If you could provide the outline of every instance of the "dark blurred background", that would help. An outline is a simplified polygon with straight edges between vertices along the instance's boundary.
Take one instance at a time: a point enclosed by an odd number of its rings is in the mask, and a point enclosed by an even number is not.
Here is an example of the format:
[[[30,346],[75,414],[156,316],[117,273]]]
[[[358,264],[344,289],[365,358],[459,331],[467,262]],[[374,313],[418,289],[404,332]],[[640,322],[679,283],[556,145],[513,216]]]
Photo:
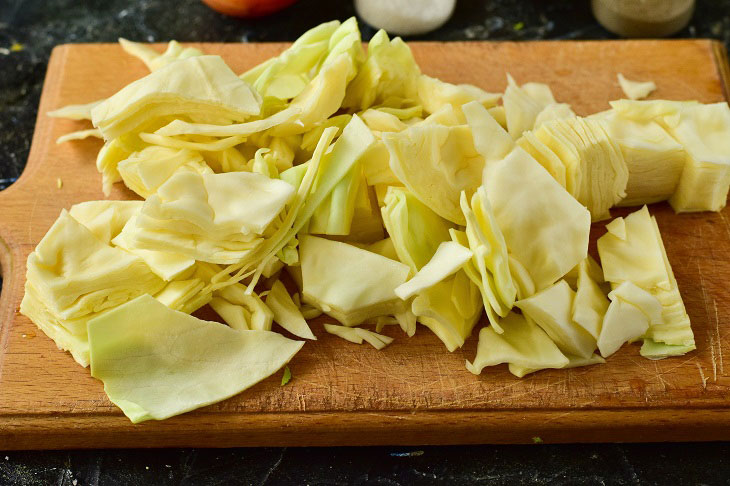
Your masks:
[[[0,452],[0,485],[197,484],[306,484],[336,485],[477,484],[512,485],[524,484],[591,485],[657,484],[730,484],[730,443],[623,445],[619,444],[431,447],[315,448],[260,448],[217,450],[168,450]],[[212,11],[197,0],[0,0],[0,191],[9,185],[21,174],[29,151],[45,71],[51,49],[59,43],[114,42],[119,36],[138,41],[191,41],[246,42],[292,41],[309,28],[332,19],[344,20],[356,13],[349,0],[303,0],[281,12],[265,18],[253,20],[232,19]],[[455,14],[443,27],[426,35],[407,39],[436,40],[491,40],[598,39],[615,37],[594,21],[588,0],[458,0]],[[730,0],[699,0],[692,21],[674,37],[710,37],[730,45]],[[362,38],[369,39],[376,31],[361,22]]]

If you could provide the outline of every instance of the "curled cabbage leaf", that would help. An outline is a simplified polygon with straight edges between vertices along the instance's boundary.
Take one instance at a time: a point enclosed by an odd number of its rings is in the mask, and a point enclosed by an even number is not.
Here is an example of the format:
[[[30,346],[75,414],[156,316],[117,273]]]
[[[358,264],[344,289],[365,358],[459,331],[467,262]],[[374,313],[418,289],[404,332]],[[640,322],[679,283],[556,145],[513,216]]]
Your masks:
[[[389,187],[385,199],[385,204],[381,209],[384,223],[394,247],[400,261],[408,265],[414,274],[420,270],[432,257],[441,243],[450,239],[449,230],[453,225],[435,213],[406,189],[395,187]]]
[[[457,272],[472,256],[472,252],[463,246],[453,241],[448,241],[440,244],[430,261],[425,265],[409,280],[395,289],[396,295],[403,300],[406,300],[428,288],[429,288]]]
[[[474,374],[480,374],[485,367],[508,363],[523,368],[534,370],[550,368],[562,368],[569,364],[569,360],[560,350],[545,332],[533,322],[527,319],[522,314],[510,313],[500,322],[504,332],[499,334],[491,327],[482,328],[479,334],[479,340],[476,357],[473,362],[466,362],[467,369]]]

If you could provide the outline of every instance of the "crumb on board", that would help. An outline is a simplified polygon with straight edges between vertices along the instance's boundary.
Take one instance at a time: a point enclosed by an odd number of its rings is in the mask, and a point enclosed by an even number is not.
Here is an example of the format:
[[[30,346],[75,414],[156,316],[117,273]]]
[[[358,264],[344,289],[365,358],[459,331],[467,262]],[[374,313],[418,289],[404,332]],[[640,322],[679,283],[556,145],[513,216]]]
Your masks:
[[[63,186],[63,182],[61,178],[57,178],[57,185],[58,189],[61,189]]]
[[[543,443],[543,439],[541,437],[537,436],[533,437],[532,436],[532,440],[534,444],[541,444]]]

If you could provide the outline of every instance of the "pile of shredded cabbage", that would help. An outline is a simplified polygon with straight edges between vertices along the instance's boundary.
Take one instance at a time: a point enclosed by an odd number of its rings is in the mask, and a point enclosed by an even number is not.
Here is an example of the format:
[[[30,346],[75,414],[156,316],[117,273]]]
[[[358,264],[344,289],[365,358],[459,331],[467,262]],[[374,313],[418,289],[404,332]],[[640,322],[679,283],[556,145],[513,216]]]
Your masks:
[[[26,291],[20,310],[103,384],[109,397],[133,422],[170,417],[232,396],[280,370],[314,334],[307,321],[323,313],[332,318],[322,329],[351,342],[385,348],[401,330],[400,340],[430,329],[450,352],[462,346],[480,321],[478,352],[466,368],[477,375],[486,367],[505,363],[516,377],[543,369],[601,364],[625,343],[642,340],[641,355],[653,359],[681,355],[696,348],[693,333],[656,222],[646,207],[610,222],[597,244],[601,265],[587,253],[591,222],[610,218],[610,207],[668,201],[676,211],[719,211],[725,204],[730,183],[730,111],[725,103],[619,100],[607,111],[587,117],[576,116],[568,104],[557,102],[547,85],[531,82],[520,85],[510,77],[504,94],[489,93],[476,86],[450,84],[422,74],[407,44],[378,31],[364,51],[355,18],[325,23],[309,31],[278,56],[238,76],[218,57],[171,42],[163,55],[144,45],[122,40],[122,48],[147,64],[151,73],[104,100],[58,109],[51,116],[91,120],[94,128],[64,136],[63,141],[95,135],[105,140],[96,160],[106,193],[119,181],[141,197],[138,201],[89,201],[64,210],[28,259]],[[204,321],[190,314],[208,304],[226,324]]]

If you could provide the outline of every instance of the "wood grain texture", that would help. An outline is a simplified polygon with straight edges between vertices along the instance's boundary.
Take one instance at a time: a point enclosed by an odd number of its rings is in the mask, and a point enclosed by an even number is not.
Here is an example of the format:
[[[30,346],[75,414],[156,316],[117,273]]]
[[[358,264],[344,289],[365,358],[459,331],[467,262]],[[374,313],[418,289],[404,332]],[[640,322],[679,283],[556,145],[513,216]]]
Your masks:
[[[309,342],[290,364],[294,377],[288,385],[280,388],[278,375],[227,401],[166,421],[132,425],[105,396],[102,386],[17,311],[23,292],[25,260],[63,208],[85,200],[103,199],[101,179],[93,164],[101,142],[88,140],[55,145],[57,136],[87,126],[80,122],[47,118],[43,113],[70,103],[84,103],[108,96],[146,72],[142,63],[124,54],[117,45],[64,45],[52,53],[27,168],[18,181],[0,194],[0,259],[4,280],[0,303],[0,449],[114,447],[282,445],[499,443],[528,442],[539,435],[545,442],[607,441],[704,440],[730,439],[730,337],[730,211],[675,216],[665,203],[650,207],[657,219],[695,332],[698,350],[686,356],[654,362],[639,357],[638,346],[626,346],[603,366],[538,372],[519,381],[502,366],[485,369],[479,377],[465,371],[464,361],[475,356],[477,331],[462,349],[449,354],[435,336],[423,327],[411,340],[394,328],[385,329],[396,341],[383,351],[347,343],[312,325],[319,341]],[[623,97],[615,79],[618,71],[632,79],[657,81],[658,89],[651,97],[712,102],[726,99],[727,61],[720,43],[702,40],[503,43],[411,43],[412,49],[424,72],[451,82],[469,82],[490,90],[504,90],[507,71],[519,82],[538,81],[550,83],[558,100],[570,102],[580,115],[608,109],[608,101]],[[222,55],[237,73],[283,50],[285,44],[201,44],[203,51]],[[135,196],[118,183],[110,198],[126,200]],[[604,231],[600,224],[594,229],[592,243]]]

